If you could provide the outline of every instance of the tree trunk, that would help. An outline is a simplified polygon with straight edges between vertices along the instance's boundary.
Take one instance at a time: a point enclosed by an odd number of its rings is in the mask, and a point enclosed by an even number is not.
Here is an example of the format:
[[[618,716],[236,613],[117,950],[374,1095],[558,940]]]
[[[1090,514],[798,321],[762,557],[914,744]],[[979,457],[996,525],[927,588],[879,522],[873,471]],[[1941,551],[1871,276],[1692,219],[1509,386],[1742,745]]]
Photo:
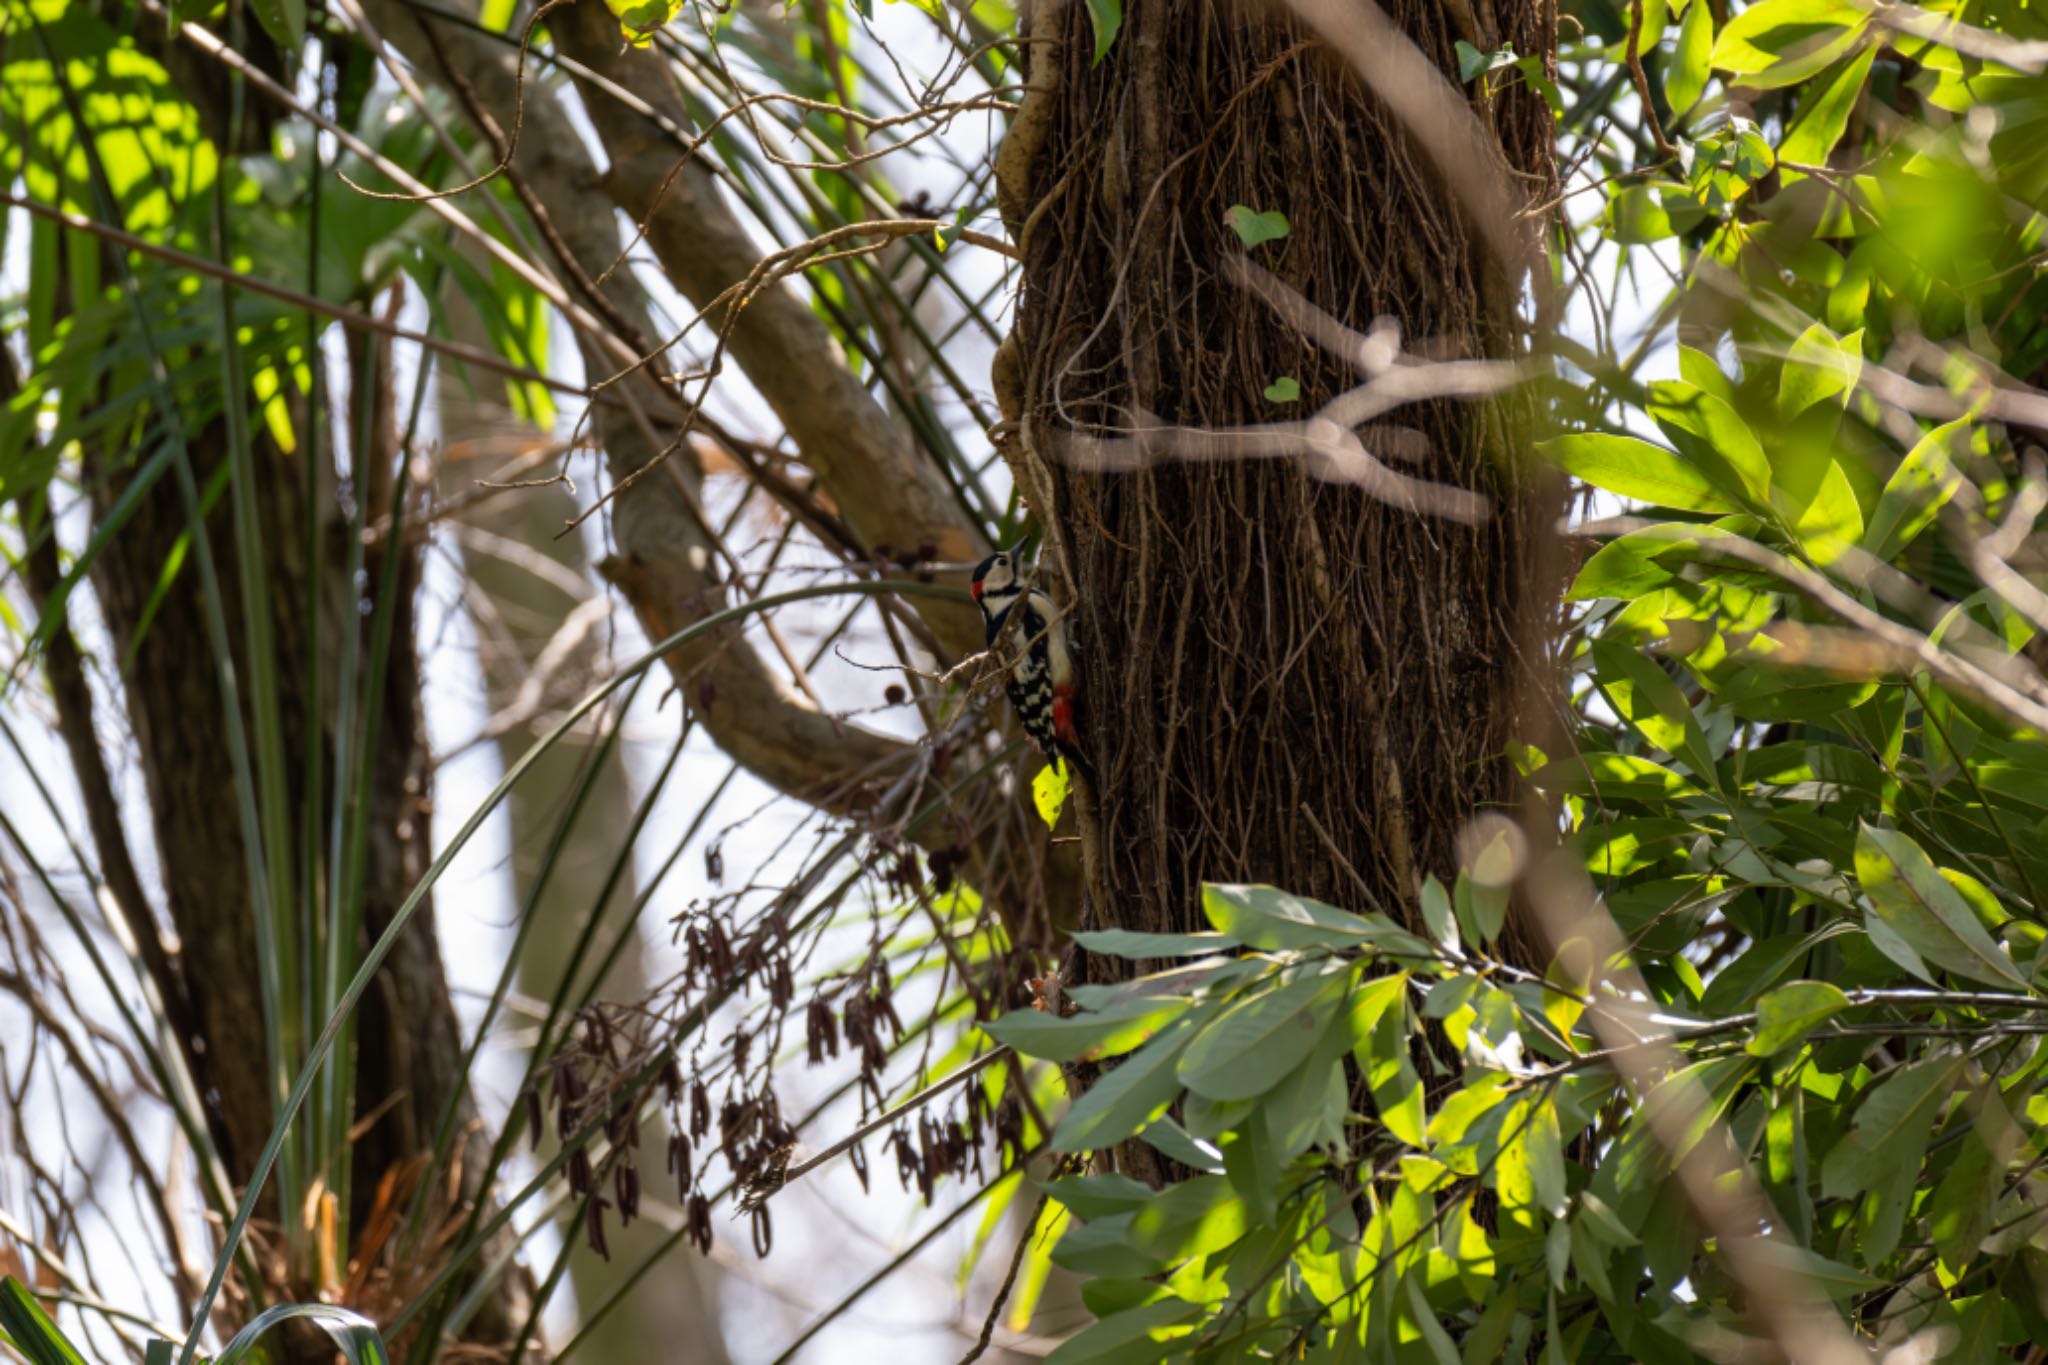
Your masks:
[[[1364,376],[1249,288],[1241,256],[1355,333],[1391,315],[1407,350],[1434,358],[1510,357],[1522,344],[1517,281],[1495,251],[1502,224],[1474,224],[1453,182],[1478,170],[1524,192],[1548,184],[1548,111],[1519,80],[1470,102],[1497,166],[1443,168],[1348,62],[1286,9],[1218,0],[1133,0],[1110,50],[1096,62],[1088,6],[1041,7],[1031,18],[1027,96],[998,165],[1006,216],[1024,254],[1024,296],[995,380],[1018,438],[1006,450],[1049,533],[1049,563],[1068,578],[1085,699],[1084,744],[1098,772],[1085,923],[1161,931],[1202,928],[1201,881],[1270,882],[1315,898],[1408,916],[1422,875],[1455,873],[1461,836],[1477,813],[1515,801],[1507,747],[1524,678],[1525,617],[1543,608],[1530,547],[1552,513],[1521,461],[1506,405],[1433,399],[1399,409],[1362,434],[1366,447],[1413,477],[1484,494],[1493,510],[1472,526],[1372,497],[1358,484],[1316,478],[1300,456],[1193,463],[1184,447],[1120,472],[1076,466],[1074,452],[1147,423],[1213,430],[1303,419]],[[1391,0],[1387,17],[1421,52],[1412,70],[1461,107],[1453,43],[1549,53],[1552,27],[1537,7]],[[1247,249],[1225,217],[1232,206],[1286,214],[1288,235]],[[1299,381],[1299,401],[1264,394],[1282,376]],[[1369,18],[1347,0],[1344,23]],[[1099,960],[1083,976],[1119,970]]]
[[[173,476],[165,476],[137,505],[94,563],[93,584],[123,671],[124,699],[137,742],[168,912],[180,947],[173,961],[192,1001],[197,1081],[229,1175],[239,1187],[247,1181],[275,1119],[276,1086],[267,1051],[255,924],[259,908],[249,879],[221,693],[198,570],[178,546],[189,520]],[[362,1229],[380,1178],[428,1151],[444,1105],[455,1099],[471,1131],[460,1040],[429,907],[410,922],[363,1001],[357,1024],[357,1115],[374,1116],[353,1143],[351,1227]],[[257,436],[255,496],[262,531],[289,784],[285,806],[296,814],[318,794],[305,790],[314,752],[322,775],[335,772],[333,705],[340,631],[360,627],[355,595],[330,547],[320,628],[322,720],[307,727],[315,622],[305,605],[312,591],[305,532],[307,451],[288,456]],[[364,946],[383,931],[430,862],[430,778],[421,720],[411,601],[417,582],[418,553],[406,553],[383,690],[366,704],[382,713],[366,818],[363,921]],[[247,688],[246,622],[240,609],[228,497],[220,498],[208,519],[237,673]],[[509,1336],[521,1313],[522,1280],[513,1273],[472,1325],[481,1341]],[[113,455],[95,452],[85,467],[98,517],[107,516],[126,490],[129,473]],[[226,428],[218,421],[189,438],[194,477],[202,488],[227,457]],[[396,436],[381,424],[369,462],[392,459]],[[348,529],[329,496],[323,529],[334,545]],[[458,1155],[466,1197],[477,1198],[477,1162]],[[164,582],[164,565],[182,560],[182,569]],[[270,1202],[263,1217],[286,1216]]]

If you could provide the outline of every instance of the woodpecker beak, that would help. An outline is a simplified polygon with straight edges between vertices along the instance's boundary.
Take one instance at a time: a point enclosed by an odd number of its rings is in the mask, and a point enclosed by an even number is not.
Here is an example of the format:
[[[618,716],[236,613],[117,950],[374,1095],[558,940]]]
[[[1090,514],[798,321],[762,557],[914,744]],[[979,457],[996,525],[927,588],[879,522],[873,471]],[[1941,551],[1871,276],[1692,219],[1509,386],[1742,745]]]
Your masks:
[[[1027,532],[1016,544],[1005,551],[1012,558],[1013,562],[1021,560],[1023,550],[1030,537]]]

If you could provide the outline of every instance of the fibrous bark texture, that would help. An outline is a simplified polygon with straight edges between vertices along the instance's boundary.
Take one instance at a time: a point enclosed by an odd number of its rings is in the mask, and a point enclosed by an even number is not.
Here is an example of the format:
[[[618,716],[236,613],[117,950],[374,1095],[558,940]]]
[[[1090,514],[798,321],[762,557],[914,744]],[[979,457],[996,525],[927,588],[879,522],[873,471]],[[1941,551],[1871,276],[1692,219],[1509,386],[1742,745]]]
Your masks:
[[[1517,206],[1539,199],[1549,181],[1549,113],[1526,85],[1463,93],[1497,166],[1439,167],[1362,76],[1287,8],[1225,0],[1132,0],[1120,35],[1097,62],[1086,6],[1041,6],[1031,19],[1027,98],[1001,162],[1005,212],[1024,252],[1024,290],[1014,337],[997,375],[1020,437],[1007,451],[1050,534],[1052,562],[1067,573],[1088,708],[1084,740],[1100,776],[1087,919],[1147,931],[1200,927],[1200,881],[1266,881],[1333,902],[1406,913],[1422,875],[1455,873],[1459,838],[1476,814],[1515,799],[1508,745],[1523,684],[1526,620],[1550,596],[1533,577],[1530,545],[1551,514],[1518,460],[1526,436],[1510,400],[1432,400],[1399,409],[1362,434],[1368,449],[1412,476],[1485,494],[1493,511],[1473,526],[1377,501],[1356,484],[1315,479],[1300,458],[1193,463],[1168,456],[1124,472],[1089,472],[1066,457],[1078,436],[1113,436],[1150,422],[1213,430],[1300,419],[1364,376],[1244,287],[1231,259],[1246,255],[1311,304],[1361,334],[1383,315],[1397,320],[1406,350],[1432,359],[1510,358],[1524,345],[1520,284],[1496,252],[1502,225],[1470,222],[1454,177],[1497,176]],[[1389,0],[1385,16],[1418,50],[1415,75],[1459,90],[1454,44],[1549,52],[1551,23],[1534,5]],[[1225,216],[1234,207],[1286,214],[1287,236],[1246,249]],[[1297,403],[1264,394],[1283,375],[1300,383]]]

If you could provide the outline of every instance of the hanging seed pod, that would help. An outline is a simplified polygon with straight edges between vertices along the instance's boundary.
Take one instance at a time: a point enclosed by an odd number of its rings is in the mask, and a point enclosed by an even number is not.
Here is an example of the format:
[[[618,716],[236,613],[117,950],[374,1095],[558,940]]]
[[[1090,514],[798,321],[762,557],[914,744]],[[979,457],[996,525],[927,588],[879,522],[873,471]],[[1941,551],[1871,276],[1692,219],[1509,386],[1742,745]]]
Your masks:
[[[587,1148],[579,1145],[570,1152],[566,1166],[567,1179],[572,1193],[579,1196],[587,1194],[592,1187],[593,1171]]]
[[[660,1078],[667,1103],[672,1106],[677,1104],[681,1095],[683,1084],[683,1078],[679,1064],[671,1052],[664,1055],[660,1071]]]
[[[590,1200],[587,1208],[586,1227],[588,1243],[592,1251],[602,1259],[608,1261],[609,1253],[604,1224],[603,1212],[608,1202],[600,1197]]]
[[[689,1240],[693,1242],[704,1255],[710,1252],[713,1240],[710,1201],[701,1192],[690,1195],[687,1206],[687,1227]]]
[[[772,1226],[767,1204],[763,1202],[755,1205],[752,1211],[752,1236],[753,1246],[758,1258],[766,1259],[772,1250]]]
[[[527,1089],[524,1094],[524,1102],[530,1150],[538,1152],[545,1122],[542,1098],[537,1085]]]
[[[629,1226],[638,1213],[640,1190],[637,1168],[629,1159],[615,1167],[613,1186],[621,1218],[621,1226]]]
[[[693,1082],[691,1091],[689,1132],[691,1139],[700,1139],[708,1132],[711,1122],[711,1116],[708,1095],[701,1081]]]
[[[707,878],[715,885],[722,885],[724,867],[721,847],[715,844],[706,848],[704,856]]]

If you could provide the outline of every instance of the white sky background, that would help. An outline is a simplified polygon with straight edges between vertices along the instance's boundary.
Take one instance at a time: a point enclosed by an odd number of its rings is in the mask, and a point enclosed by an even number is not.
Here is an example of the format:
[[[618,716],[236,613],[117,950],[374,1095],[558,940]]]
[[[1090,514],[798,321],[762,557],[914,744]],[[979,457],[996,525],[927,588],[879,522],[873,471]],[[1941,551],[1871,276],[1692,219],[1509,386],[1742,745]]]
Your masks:
[[[897,1190],[892,1161],[870,1140],[873,1192],[865,1195],[842,1160],[777,1196],[775,1254],[757,1264],[728,1205],[717,1209],[720,1312],[728,1351],[743,1365],[777,1356],[806,1321],[919,1234],[935,1214]],[[899,1365],[956,1360],[978,1321],[1009,1246],[999,1239],[971,1302],[962,1310],[955,1275],[980,1216],[969,1215],[809,1346],[803,1360],[886,1360]],[[434,891],[444,958],[464,1023],[473,1028],[515,929],[506,820],[499,814],[466,847]],[[727,885],[792,871],[809,840],[771,864],[769,855],[808,813],[744,775],[733,783],[700,837],[676,862],[642,922],[654,978],[677,959],[667,947],[671,915],[715,889],[707,878],[702,846],[722,833]],[[425,660],[428,731],[437,754],[453,750],[476,733],[485,717],[456,561],[443,547],[428,556],[419,639],[433,645]],[[128,1263],[126,1248],[155,1244],[155,1228],[133,1201],[101,1184],[104,1220],[90,1227],[84,1252],[107,1292],[168,1318],[175,1314],[152,1266]],[[635,852],[643,884],[729,763],[701,733],[692,739]],[[46,726],[47,707],[32,689],[20,689],[0,702],[75,831],[85,828],[63,753]],[[436,772],[436,840],[446,840],[501,776],[494,747],[473,744]],[[627,719],[627,759],[644,789],[672,743],[681,709],[664,676],[651,678]],[[128,807],[124,811],[145,881],[155,891],[156,868],[123,717],[101,680],[102,739]],[[47,816],[13,753],[0,744],[0,806],[51,866],[67,867],[60,825]],[[908,5],[878,5],[875,26],[913,76],[930,74],[938,50],[927,20]],[[822,695],[848,709],[877,708],[890,675],[866,672],[829,655],[812,673]],[[711,408],[736,429],[773,439],[780,428],[730,365]],[[37,1153],[60,1153],[54,1108],[30,1102],[17,1114],[0,1107],[0,1145],[22,1136]],[[949,217],[958,173],[941,161],[887,163],[899,193],[928,189]],[[840,1063],[812,1072],[790,1067],[779,1084],[787,1112],[796,1114],[851,1071],[843,1054]],[[846,608],[830,599],[783,610],[777,620],[800,655]],[[477,1084],[488,1114],[504,1114],[517,1073],[513,1053],[488,1047]],[[970,327],[947,350],[954,369],[985,390],[991,347]],[[972,163],[986,156],[995,129],[986,117],[961,119],[946,136],[955,154]],[[0,293],[14,293],[26,282],[26,223],[17,212],[0,272]],[[802,1153],[852,1128],[858,1117],[849,1102],[804,1134]],[[75,989],[91,1009],[109,1006],[74,947],[62,961]],[[632,658],[647,644],[624,607],[611,618],[617,660]],[[159,1111],[136,1117],[145,1152],[171,1152],[171,1124]],[[878,633],[854,631],[841,648],[860,662],[882,663],[891,657]],[[1624,287],[1621,350],[1646,320],[1645,300]],[[581,378],[576,352],[559,322],[553,329],[556,373]],[[0,995],[0,1048],[24,1035],[25,1015]],[[864,723],[912,736],[914,715],[884,710],[861,716]],[[651,269],[640,274],[674,319],[692,315]],[[791,553],[776,587],[815,581],[801,570],[826,558]],[[0,1159],[0,1211],[22,1217],[10,1163]],[[75,618],[88,643],[100,637],[90,593],[74,597]],[[565,1291],[547,1321],[557,1346],[575,1319]],[[987,457],[986,439],[964,419],[955,425],[970,459]],[[660,1172],[648,1172],[647,1203],[659,1206],[673,1189]],[[546,1232],[530,1244],[534,1264],[545,1266],[558,1242]],[[84,515],[75,512],[62,527],[68,549],[83,544]],[[1639,282],[1650,301],[1662,293],[1668,277],[1650,266]],[[1648,366],[1652,375],[1675,373],[1675,352],[1667,343]],[[713,517],[730,508],[734,484],[713,484]],[[601,518],[585,526],[594,559],[605,552]],[[401,391],[409,387],[417,352],[400,347]],[[105,1148],[104,1136],[74,1130],[74,1143],[83,1152]],[[1567,323],[1574,335],[1590,336],[1582,300]],[[59,889],[83,905],[82,881],[62,878]],[[426,310],[414,299],[405,326],[427,326]],[[989,257],[973,273],[993,282],[1002,264]],[[506,1178],[514,1186],[531,1174],[522,1157]],[[67,938],[50,915],[43,917],[53,944]],[[1599,195],[1573,201],[1581,215],[1597,208]],[[102,1175],[119,1174],[122,1159],[112,1152]],[[838,956],[829,942],[816,962],[827,966]],[[43,916],[47,898],[32,890],[29,902]],[[752,537],[743,527],[733,543],[743,553]],[[658,1270],[641,1292],[662,1293]],[[941,1212],[958,1190],[940,1194]]]

